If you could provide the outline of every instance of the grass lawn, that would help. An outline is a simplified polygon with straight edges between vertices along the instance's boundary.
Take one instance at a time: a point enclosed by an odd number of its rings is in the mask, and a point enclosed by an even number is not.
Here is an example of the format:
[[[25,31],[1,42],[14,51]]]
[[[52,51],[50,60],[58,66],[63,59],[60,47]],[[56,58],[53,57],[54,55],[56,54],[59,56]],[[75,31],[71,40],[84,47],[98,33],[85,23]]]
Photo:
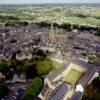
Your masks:
[[[56,70],[57,69],[61,67],[62,65],[63,64],[56,61],[53,61],[52,59],[52,67],[50,73],[50,74]]]
[[[77,80],[78,81],[82,74],[82,72],[75,69],[71,69],[65,78],[65,81],[73,85],[76,84]]]
[[[80,24],[87,25],[99,25],[100,24],[100,20],[92,17],[83,18],[75,16],[68,16],[70,17],[66,17],[66,21],[77,24],[82,25]]]
[[[59,63],[55,61],[52,61],[53,69],[57,69],[57,68],[61,67],[62,63]]]

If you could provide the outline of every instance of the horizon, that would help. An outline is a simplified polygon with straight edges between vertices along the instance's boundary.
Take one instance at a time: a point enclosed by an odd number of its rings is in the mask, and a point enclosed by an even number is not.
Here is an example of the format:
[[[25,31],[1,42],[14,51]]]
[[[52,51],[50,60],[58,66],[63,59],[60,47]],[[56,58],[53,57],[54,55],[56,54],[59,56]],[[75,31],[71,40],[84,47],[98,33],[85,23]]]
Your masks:
[[[55,0],[57,1],[51,0],[37,0],[39,1],[35,0],[2,0],[4,1],[0,1],[0,4],[7,4],[5,5],[10,4],[90,4],[88,3],[93,4],[97,3],[95,4],[100,3],[100,0],[82,0],[84,1],[80,0],[67,0],[69,1],[65,0]]]
[[[89,5],[87,4],[94,5],[100,5],[99,3],[22,3],[10,4],[12,3],[6,4],[1,4],[0,2],[0,6],[4,5],[5,6],[9,5],[7,6],[12,5],[13,6],[14,5],[18,6],[29,5]]]

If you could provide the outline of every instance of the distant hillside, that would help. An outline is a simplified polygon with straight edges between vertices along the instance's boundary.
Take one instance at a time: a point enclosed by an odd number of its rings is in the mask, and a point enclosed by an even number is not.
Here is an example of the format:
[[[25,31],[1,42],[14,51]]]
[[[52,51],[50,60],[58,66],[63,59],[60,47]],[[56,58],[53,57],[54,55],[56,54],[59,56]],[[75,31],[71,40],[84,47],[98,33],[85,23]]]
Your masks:
[[[16,21],[15,19],[11,19],[11,17],[13,18],[17,18],[20,21],[37,22],[43,22],[43,21],[47,22],[51,22],[60,24],[67,23],[82,25],[87,25],[100,26],[100,9],[99,4],[41,4],[37,5],[0,5],[0,14],[1,18],[3,15],[4,19],[0,19],[0,22],[12,22]],[[10,15],[10,20],[9,18]]]

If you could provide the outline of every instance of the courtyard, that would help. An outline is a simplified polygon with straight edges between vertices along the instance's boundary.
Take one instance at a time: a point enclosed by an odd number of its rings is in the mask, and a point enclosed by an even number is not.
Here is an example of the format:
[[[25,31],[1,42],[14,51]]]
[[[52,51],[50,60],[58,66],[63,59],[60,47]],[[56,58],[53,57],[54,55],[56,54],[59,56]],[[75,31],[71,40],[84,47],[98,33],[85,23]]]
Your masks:
[[[82,75],[84,73],[75,69],[71,69],[65,78],[65,81],[73,85],[75,85],[78,81]]]

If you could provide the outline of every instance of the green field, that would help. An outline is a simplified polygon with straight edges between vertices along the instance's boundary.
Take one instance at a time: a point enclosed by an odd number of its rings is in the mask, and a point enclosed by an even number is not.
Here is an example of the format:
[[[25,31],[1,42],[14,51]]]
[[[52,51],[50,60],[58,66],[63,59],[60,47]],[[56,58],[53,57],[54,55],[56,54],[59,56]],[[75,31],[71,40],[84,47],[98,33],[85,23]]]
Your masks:
[[[75,69],[71,69],[65,78],[65,81],[73,85],[75,85],[77,81],[78,81],[82,74],[83,73]]]
[[[67,23],[83,25],[95,25],[100,26],[100,8],[99,6],[95,7],[81,6],[82,7],[76,6],[71,6],[71,7],[66,5],[64,6],[28,6],[20,7],[22,6],[16,7],[16,9],[12,7],[5,8],[0,9],[0,22],[13,22],[20,21],[37,22],[43,22],[41,21],[50,22],[55,22],[59,24],[62,24],[67,22]],[[9,18],[10,15],[11,18],[11,16],[15,17],[13,19]],[[9,8],[9,10],[7,9]]]

